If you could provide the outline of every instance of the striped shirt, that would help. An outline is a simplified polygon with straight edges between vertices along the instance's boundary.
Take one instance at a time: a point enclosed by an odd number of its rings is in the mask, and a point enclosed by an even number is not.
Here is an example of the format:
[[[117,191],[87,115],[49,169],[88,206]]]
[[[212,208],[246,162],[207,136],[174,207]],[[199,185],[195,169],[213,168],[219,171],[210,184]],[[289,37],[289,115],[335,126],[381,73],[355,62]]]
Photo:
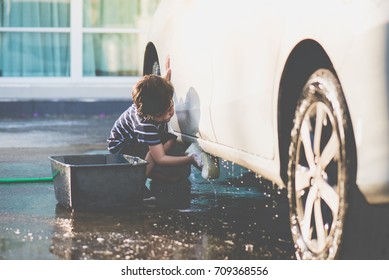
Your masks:
[[[168,123],[158,123],[152,120],[145,120],[139,117],[135,104],[133,104],[118,118],[111,129],[110,136],[107,141],[108,143],[108,149],[110,152],[115,154],[120,152],[126,146],[130,146],[138,143],[142,143],[149,146],[155,145],[163,143],[163,139],[168,132]]]

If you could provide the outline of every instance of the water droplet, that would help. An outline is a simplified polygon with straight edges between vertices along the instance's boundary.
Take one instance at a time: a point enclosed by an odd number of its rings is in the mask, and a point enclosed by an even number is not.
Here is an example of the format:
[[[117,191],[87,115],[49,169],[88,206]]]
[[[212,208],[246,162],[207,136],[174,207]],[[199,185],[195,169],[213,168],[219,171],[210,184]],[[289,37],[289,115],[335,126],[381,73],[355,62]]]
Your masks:
[[[253,252],[254,245],[250,244],[246,244],[245,247],[245,251],[249,252]]]
[[[225,240],[225,243],[229,245],[234,245],[234,242],[230,240]]]

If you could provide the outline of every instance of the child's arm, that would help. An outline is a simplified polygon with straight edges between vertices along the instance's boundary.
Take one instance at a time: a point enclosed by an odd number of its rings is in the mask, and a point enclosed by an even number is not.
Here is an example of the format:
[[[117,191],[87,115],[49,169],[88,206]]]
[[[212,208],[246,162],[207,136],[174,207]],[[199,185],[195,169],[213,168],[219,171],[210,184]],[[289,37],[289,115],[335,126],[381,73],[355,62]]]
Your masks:
[[[169,140],[165,143],[163,145],[165,152],[165,153],[170,150],[173,146],[175,142],[175,139],[171,139]]]
[[[172,156],[166,155],[165,150],[163,144],[157,144],[159,145],[149,146],[149,150],[152,157],[156,164],[161,165],[173,165],[194,164],[196,163],[193,155],[189,156]]]

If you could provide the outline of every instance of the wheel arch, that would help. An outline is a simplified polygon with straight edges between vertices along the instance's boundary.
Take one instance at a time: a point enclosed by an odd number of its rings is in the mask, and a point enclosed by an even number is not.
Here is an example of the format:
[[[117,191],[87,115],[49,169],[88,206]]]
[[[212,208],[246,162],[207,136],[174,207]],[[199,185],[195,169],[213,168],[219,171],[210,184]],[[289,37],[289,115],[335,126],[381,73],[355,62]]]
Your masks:
[[[143,66],[143,75],[153,74],[153,65],[155,61],[158,61],[159,62],[158,54],[155,45],[151,42],[149,42],[146,47],[145,50]]]
[[[279,152],[281,178],[286,184],[287,180],[288,150],[291,139],[290,134],[293,124],[295,109],[303,87],[309,76],[316,70],[320,68],[327,68],[334,72],[332,62],[322,46],[318,42],[308,39],[297,44],[291,52],[285,64],[281,78],[279,90],[277,117]]]

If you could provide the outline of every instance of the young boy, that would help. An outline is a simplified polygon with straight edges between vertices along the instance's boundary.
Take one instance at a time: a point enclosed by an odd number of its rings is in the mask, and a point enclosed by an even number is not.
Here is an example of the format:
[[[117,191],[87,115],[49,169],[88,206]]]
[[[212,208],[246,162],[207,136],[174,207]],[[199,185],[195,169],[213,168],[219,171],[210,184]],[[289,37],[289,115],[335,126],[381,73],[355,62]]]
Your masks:
[[[198,164],[198,160],[195,155],[175,156],[168,155],[167,153],[173,146],[177,137],[168,131],[168,123],[174,114],[174,108],[173,97],[174,89],[170,81],[171,72],[170,67],[170,61],[168,57],[166,64],[166,74],[164,78],[156,75],[146,75],[135,85],[132,94],[134,104],[127,109],[116,121],[112,128],[108,142],[108,150],[114,154],[126,154],[136,156],[145,159],[148,163],[146,170],[146,177],[151,178],[156,178],[171,181],[179,181],[183,176],[177,171],[177,167],[187,166],[191,164]],[[149,190],[145,187],[143,197],[147,198],[151,196]]]

